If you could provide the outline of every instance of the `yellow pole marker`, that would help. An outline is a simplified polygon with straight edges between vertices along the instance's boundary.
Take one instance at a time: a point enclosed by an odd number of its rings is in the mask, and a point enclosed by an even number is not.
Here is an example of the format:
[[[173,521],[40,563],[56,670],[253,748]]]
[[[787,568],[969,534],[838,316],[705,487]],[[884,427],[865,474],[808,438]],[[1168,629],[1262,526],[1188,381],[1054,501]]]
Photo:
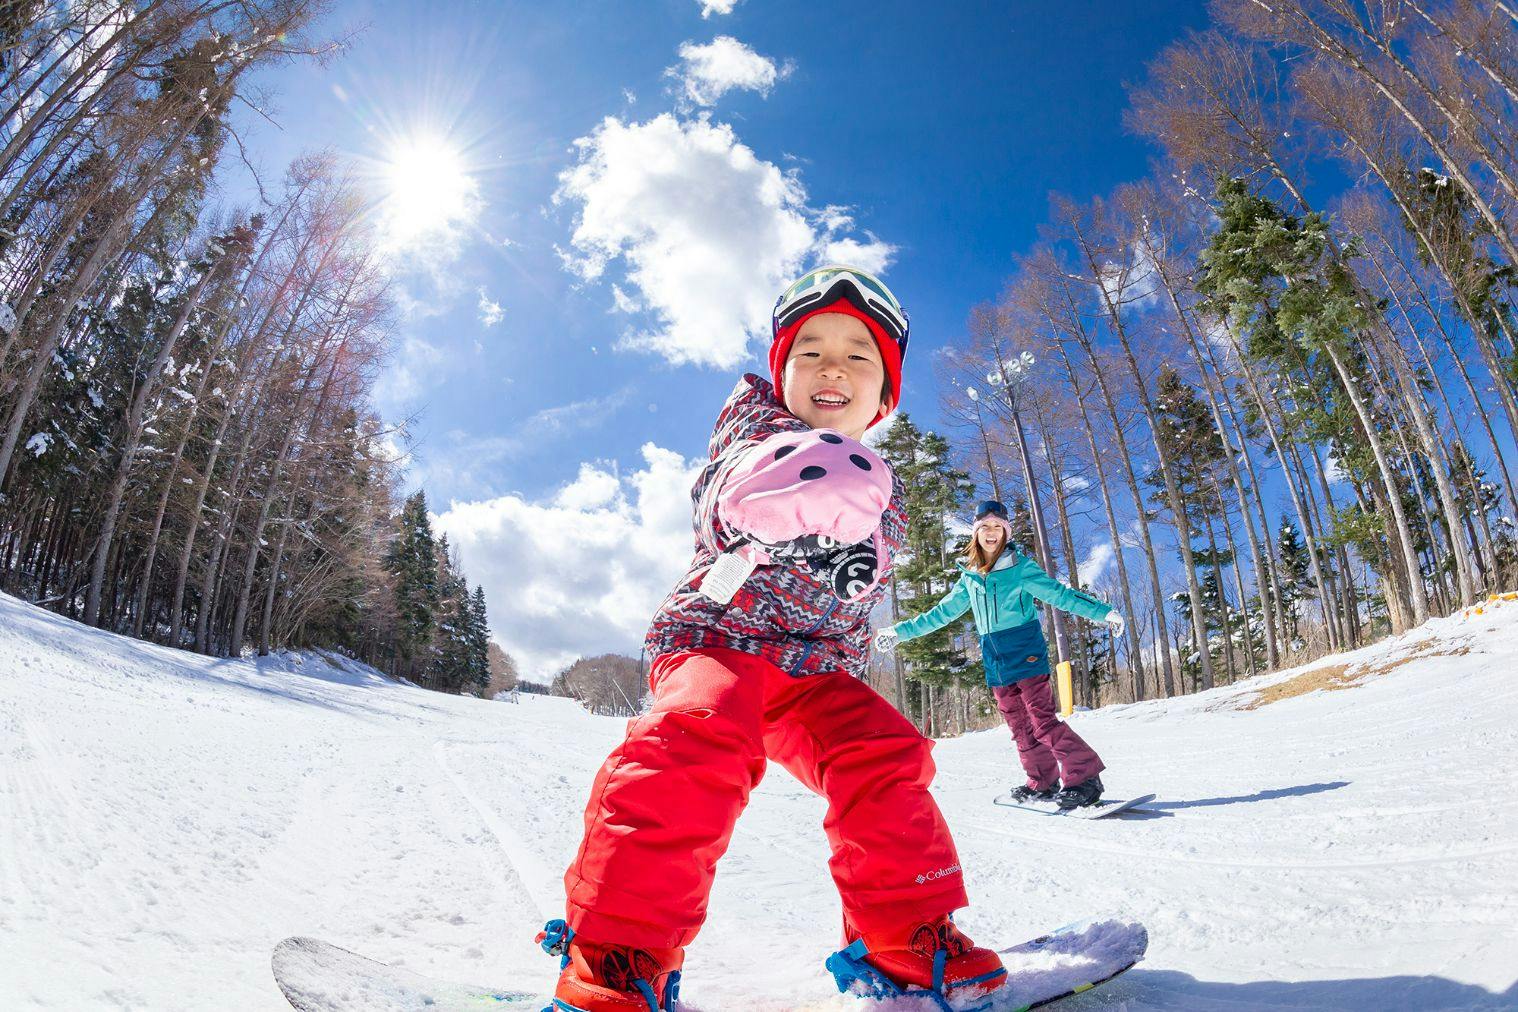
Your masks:
[[[1059,661],[1056,666],[1057,674],[1057,687],[1059,695],[1059,712],[1061,716],[1070,716],[1073,712],[1072,675],[1071,661]]]

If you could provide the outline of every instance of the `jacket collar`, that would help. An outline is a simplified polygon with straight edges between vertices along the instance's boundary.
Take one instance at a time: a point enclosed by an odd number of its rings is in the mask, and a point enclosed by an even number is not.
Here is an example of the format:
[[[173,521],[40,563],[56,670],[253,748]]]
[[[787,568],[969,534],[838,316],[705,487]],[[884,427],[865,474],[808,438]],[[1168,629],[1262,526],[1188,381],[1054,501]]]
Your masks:
[[[991,574],[1014,567],[1021,559],[1021,553],[1014,547],[1009,545],[1002,552],[992,567],[990,573],[983,574],[968,566],[962,560],[956,560],[956,564],[964,573],[983,579]]]

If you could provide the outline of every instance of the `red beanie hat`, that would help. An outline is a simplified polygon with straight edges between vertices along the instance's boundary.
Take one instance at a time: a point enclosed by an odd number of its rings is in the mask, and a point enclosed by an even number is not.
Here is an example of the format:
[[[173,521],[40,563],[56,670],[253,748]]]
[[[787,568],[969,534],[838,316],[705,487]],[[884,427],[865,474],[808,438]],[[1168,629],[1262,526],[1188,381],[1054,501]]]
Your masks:
[[[901,371],[902,361],[900,349],[896,342],[888,337],[878,323],[843,297],[830,304],[814,309],[777,332],[769,353],[769,365],[777,399],[784,405],[783,372],[794,340],[805,322],[814,316],[826,313],[838,313],[856,318],[867,326],[880,352],[883,366],[890,386],[892,409],[899,405],[901,397]],[[883,403],[881,409],[870,425],[874,425],[886,417],[887,409]]]

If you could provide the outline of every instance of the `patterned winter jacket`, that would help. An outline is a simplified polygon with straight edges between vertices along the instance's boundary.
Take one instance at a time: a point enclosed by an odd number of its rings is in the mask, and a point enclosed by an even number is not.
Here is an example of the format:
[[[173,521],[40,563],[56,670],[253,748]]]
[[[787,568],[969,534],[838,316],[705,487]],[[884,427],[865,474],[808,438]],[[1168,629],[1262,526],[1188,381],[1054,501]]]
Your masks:
[[[726,606],[699,592],[706,573],[728,545],[728,536],[717,516],[718,491],[747,448],[776,433],[811,431],[805,422],[784,410],[768,381],[748,373],[737,384],[720,413],[709,446],[709,462],[697,478],[692,490],[696,554],[687,572],[657,611],[644,644],[649,658],[676,651],[707,647],[730,648],[764,658],[794,677],[840,670],[862,677],[868,660],[869,614],[883,596],[893,567],[888,560],[875,587],[858,600],[841,601],[827,581],[796,560],[757,567]],[[905,539],[906,515],[902,482],[893,474],[891,499],[879,527],[889,561]]]

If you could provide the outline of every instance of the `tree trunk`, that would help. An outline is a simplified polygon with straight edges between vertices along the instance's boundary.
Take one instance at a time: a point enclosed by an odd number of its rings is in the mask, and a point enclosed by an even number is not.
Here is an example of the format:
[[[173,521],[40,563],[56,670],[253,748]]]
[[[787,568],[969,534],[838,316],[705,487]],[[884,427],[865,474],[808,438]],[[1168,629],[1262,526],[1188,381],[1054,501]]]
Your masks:
[[[1105,467],[1095,439],[1093,426],[1072,364],[1062,342],[1056,338],[1053,342],[1063,363],[1080,412],[1082,425],[1096,470],[1109,531],[1113,546],[1124,610],[1134,628],[1133,639],[1141,646],[1143,639],[1138,621],[1139,613],[1135,607],[1124,557],[1124,547],[1113,504]],[[1131,651],[1133,671],[1132,688],[1134,701],[1144,700],[1144,671],[1141,648]]]
[[[1195,359],[1216,429],[1225,446],[1228,474],[1237,494],[1250,550],[1265,631],[1268,666],[1273,669],[1279,665],[1279,654],[1276,636],[1275,610],[1271,604],[1273,599],[1278,600],[1267,586],[1266,560],[1261,552],[1235,455],[1214,388],[1215,377],[1207,367],[1189,317],[1182,309],[1175,287],[1159,256],[1154,256],[1152,260]],[[1248,458],[1247,448],[1240,433],[1238,452]],[[1262,511],[1262,519],[1268,544],[1268,523]],[[1241,608],[1245,601],[1241,587]],[[1253,668],[1252,649],[1249,659]]]
[[[1076,308],[1072,304],[1070,320],[1074,328],[1073,333],[1090,362],[1118,447],[1129,489],[1135,503],[1140,534],[1141,546],[1145,554],[1155,597],[1156,619],[1158,630],[1156,643],[1161,655],[1163,686],[1166,697],[1172,697],[1175,693],[1173,658],[1170,654],[1170,639],[1167,620],[1164,614],[1165,594],[1160,580],[1155,552],[1149,529],[1149,520],[1121,420],[1114,399],[1088,337],[1080,325]]]
[[[1300,525],[1321,607],[1324,611],[1324,623],[1331,649],[1337,649],[1339,641],[1338,629],[1333,617],[1333,607],[1321,565],[1315,526],[1303,500],[1302,492],[1296,480],[1285,448],[1266,400],[1260,390],[1252,365],[1232,328],[1225,323],[1223,328],[1240,363],[1241,372],[1278,460]]]
[[[1394,474],[1369,409],[1339,351],[1330,343],[1325,343],[1324,349],[1350,399],[1372,449],[1392,513],[1403,562],[1408,576],[1410,599],[1415,625],[1423,625],[1429,618],[1428,602],[1418,559]]]
[[[1148,424],[1165,488],[1166,501],[1177,526],[1177,544],[1181,554],[1192,611],[1192,626],[1198,645],[1201,685],[1204,690],[1214,688],[1214,677],[1208,647],[1200,588],[1197,580],[1194,556],[1191,543],[1192,531],[1174,472],[1174,467],[1160,437],[1154,406],[1144,377],[1135,356],[1120,314],[1105,287],[1100,283],[1101,269],[1092,258],[1083,238],[1076,234],[1097,282],[1096,286],[1101,292],[1107,315],[1118,338]]]
[[[105,575],[105,558],[114,541],[115,528],[128,481],[141,441],[148,404],[159,388],[164,369],[210,280],[213,272],[208,267],[186,298],[169,331],[165,336],[153,363],[133,397],[126,417],[122,448],[105,498],[105,514],[101,524],[95,562],[91,575],[85,604],[84,621],[87,625],[98,625],[102,587]]]

